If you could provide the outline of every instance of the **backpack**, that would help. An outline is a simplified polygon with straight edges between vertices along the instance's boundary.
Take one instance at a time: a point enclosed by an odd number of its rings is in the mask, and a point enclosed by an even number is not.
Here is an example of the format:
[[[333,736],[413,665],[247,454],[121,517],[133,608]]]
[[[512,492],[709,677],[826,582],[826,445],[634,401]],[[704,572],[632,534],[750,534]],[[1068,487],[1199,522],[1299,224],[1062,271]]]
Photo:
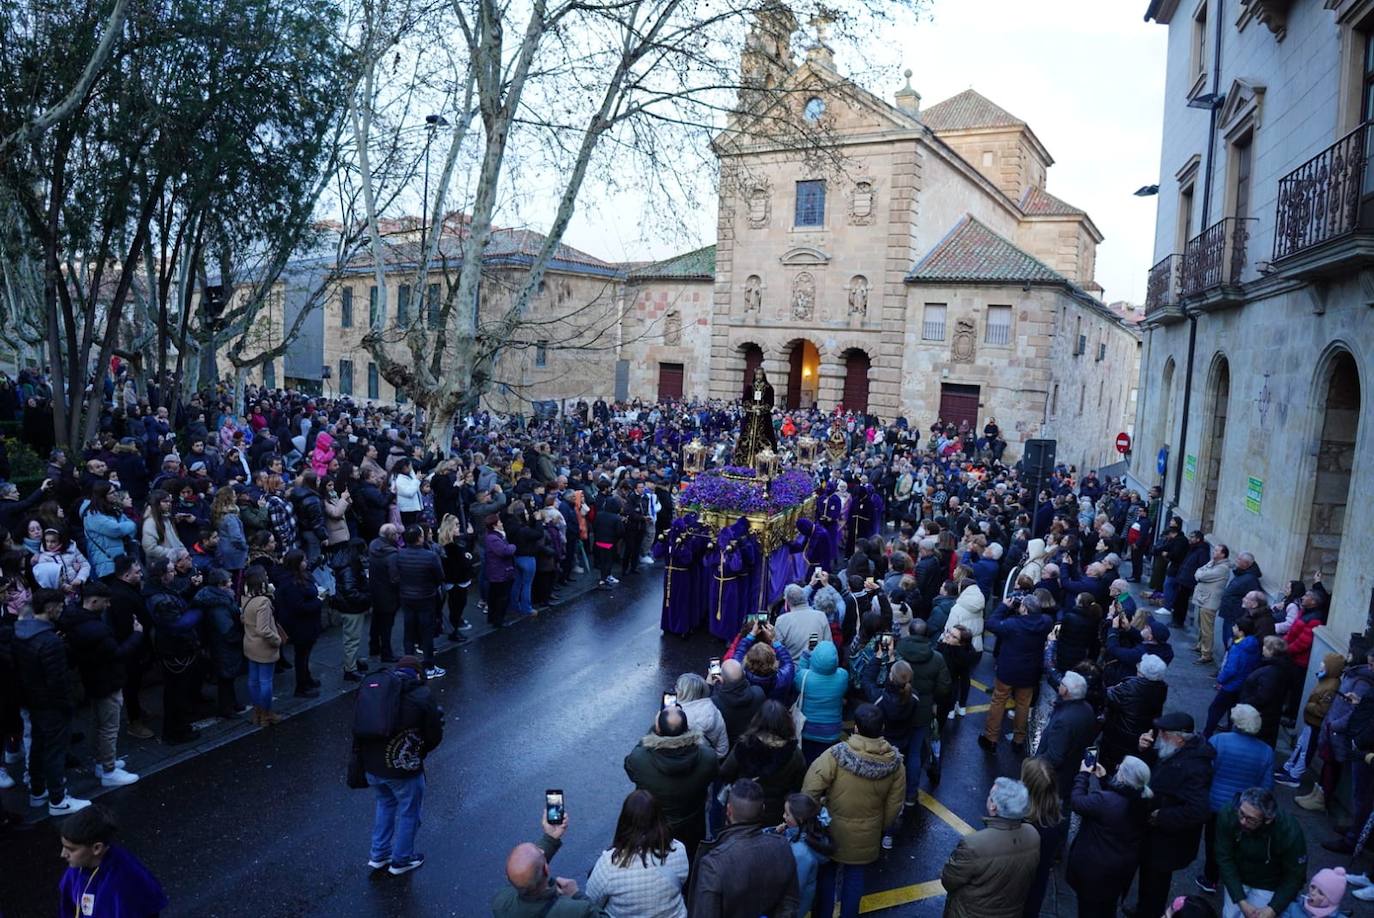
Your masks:
[[[360,740],[387,740],[396,733],[399,726],[403,688],[401,678],[391,671],[381,671],[366,676],[361,683],[355,703],[353,730],[354,737]]]

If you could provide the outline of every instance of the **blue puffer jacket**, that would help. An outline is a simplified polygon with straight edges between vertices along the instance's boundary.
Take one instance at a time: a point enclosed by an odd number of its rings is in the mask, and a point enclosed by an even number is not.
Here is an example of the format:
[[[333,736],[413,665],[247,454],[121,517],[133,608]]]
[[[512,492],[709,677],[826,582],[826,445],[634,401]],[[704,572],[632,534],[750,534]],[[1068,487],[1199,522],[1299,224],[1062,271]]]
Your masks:
[[[777,659],[777,670],[772,676],[764,677],[753,673],[746,666],[744,673],[749,683],[761,688],[768,699],[777,700],[787,705],[794,695],[793,681],[796,665],[786,647],[779,641],[775,641],[772,646]],[[736,645],[732,658],[743,663],[746,654],[755,642],[754,635],[746,635]]]
[[[1009,686],[1023,688],[1036,686],[1041,674],[1046,639],[1054,624],[1054,619],[1043,613],[1024,615],[1012,612],[1006,604],[999,604],[985,625],[985,630],[998,635],[997,679]]]
[[[966,551],[961,558],[961,563],[970,567],[975,580],[985,596],[990,598],[1001,595],[1000,585],[995,583],[998,575],[1000,566],[997,561],[982,555],[975,560],[971,552]]]
[[[1225,658],[1217,678],[1217,683],[1223,691],[1236,693],[1240,691],[1245,679],[1258,665],[1261,655],[1261,647],[1257,637],[1249,635],[1242,640],[1232,645]]]
[[[1216,813],[1235,804],[1237,795],[1249,787],[1273,788],[1274,749],[1261,739],[1232,731],[1215,735],[1208,741],[1216,751],[1209,801],[1211,812]]]
[[[97,579],[113,572],[116,558],[126,554],[124,539],[134,537],[137,530],[135,523],[126,517],[117,518],[98,512],[87,512],[83,518],[87,547],[87,553]]]
[[[822,641],[814,651],[802,653],[795,673],[794,682],[801,699],[802,712],[807,719],[801,738],[816,741],[837,741],[841,738],[844,700],[849,684],[849,674],[838,665],[838,654],[835,645],[829,641]]]

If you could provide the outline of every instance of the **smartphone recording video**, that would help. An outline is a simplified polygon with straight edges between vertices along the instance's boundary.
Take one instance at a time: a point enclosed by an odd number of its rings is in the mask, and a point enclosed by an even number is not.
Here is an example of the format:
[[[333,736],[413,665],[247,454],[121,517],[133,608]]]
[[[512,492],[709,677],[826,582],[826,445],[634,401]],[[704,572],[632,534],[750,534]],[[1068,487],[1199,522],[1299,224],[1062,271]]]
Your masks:
[[[662,695],[662,707],[665,708],[677,705],[678,702],[676,692],[666,691]]]
[[[722,674],[722,662],[720,658],[711,658],[709,662],[708,671],[708,676],[717,676]]]
[[[564,794],[562,789],[547,789],[546,794],[546,820],[551,825],[561,825],[565,820]]]

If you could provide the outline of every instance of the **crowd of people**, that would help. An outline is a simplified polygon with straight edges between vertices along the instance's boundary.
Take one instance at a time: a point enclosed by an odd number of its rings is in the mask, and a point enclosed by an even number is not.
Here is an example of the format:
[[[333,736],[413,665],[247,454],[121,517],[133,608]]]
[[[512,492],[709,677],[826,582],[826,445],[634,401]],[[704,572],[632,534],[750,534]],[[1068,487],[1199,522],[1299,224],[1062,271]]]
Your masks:
[[[996,678],[977,742],[991,756],[1007,742],[1021,769],[990,786],[985,827],[960,841],[942,872],[947,915],[1038,915],[1057,861],[1086,916],[1114,915],[1134,887],[1133,915],[1330,916],[1349,885],[1364,899],[1365,877],[1324,870],[1308,877],[1304,835],[1271,789],[1315,779],[1298,805],[1324,810],[1352,775],[1355,821],[1326,847],[1353,853],[1374,803],[1374,706],[1359,703],[1374,686],[1374,648],[1326,658],[1315,690],[1301,693],[1314,632],[1331,604],[1319,573],[1270,598],[1256,560],[1167,519],[1161,495],[1061,466],[1035,487],[1022,465],[1004,465],[998,426],[915,425],[811,410],[780,415],[776,434],[785,465],[807,433],[830,446],[813,468],[824,514],[840,514],[832,562],[815,564],[770,608],[751,616],[705,674],[685,673],[623,766],[631,784],[612,841],[582,886],[549,870],[568,825],[564,812],[547,809],[538,841],[511,850],[495,915],[731,915],[856,914],[874,863],[897,845],[922,788],[940,784],[949,737],[964,727],[974,668],[990,653]],[[47,448],[46,479],[26,495],[0,482],[0,732],[6,753],[0,788],[25,783],[31,809],[69,818],[72,870],[138,862],[112,842],[112,817],[67,793],[66,771],[83,753],[106,788],[138,781],[119,751],[123,735],[185,744],[206,714],[272,727],[278,676],[299,696],[317,696],[322,666],[360,684],[352,778],[377,796],[369,866],[399,876],[424,864],[415,848],[427,755],[442,743],[444,717],[428,687],[446,674],[434,656],[436,635],[465,643],[477,613],[494,629],[558,603],[560,589],[585,576],[607,590],[653,565],[652,546],[673,520],[685,442],[699,436],[723,466],[741,413],[737,404],[576,404],[557,416],[461,418],[441,451],[414,434],[415,418],[394,409],[249,388],[241,405],[217,389],[160,407],[125,398],[122,378],[100,419],[98,438],[77,458],[43,438],[25,411],[43,412],[41,390],[11,405],[29,447]],[[1169,697],[1169,675],[1188,655],[1217,668],[1215,698],[1201,727]],[[1197,896],[1168,902],[1173,877],[1203,850]],[[337,626],[343,638],[337,659],[311,656],[322,631]],[[94,730],[84,750],[72,748],[78,706],[90,706]],[[881,517],[871,529],[843,524],[864,496]],[[162,703],[146,710],[143,687],[158,681]],[[1143,603],[1129,585],[1150,576]]]

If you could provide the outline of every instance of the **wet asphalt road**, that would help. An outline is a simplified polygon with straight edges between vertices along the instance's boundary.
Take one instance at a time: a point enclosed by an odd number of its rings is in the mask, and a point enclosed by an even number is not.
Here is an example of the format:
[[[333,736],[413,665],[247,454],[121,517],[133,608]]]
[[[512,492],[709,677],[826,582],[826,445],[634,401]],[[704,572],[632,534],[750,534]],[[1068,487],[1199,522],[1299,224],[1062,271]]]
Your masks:
[[[428,785],[417,849],[427,855],[426,867],[400,879],[366,869],[372,802],[371,792],[348,790],[343,783],[352,701],[347,695],[102,797],[122,824],[122,840],[160,877],[172,903],[167,916],[472,916],[489,914],[489,899],[504,884],[503,861],[511,845],[537,837],[545,787],[565,789],[570,828],[554,872],[582,880],[612,836],[621,801],[630,788],[622,759],[651,725],[662,692],[685,670],[701,671],[723,645],[706,633],[682,639],[658,631],[661,567],[623,582],[613,593],[598,592],[439,656],[449,675],[433,684],[447,715],[445,743],[427,761]],[[28,831],[0,836],[0,914],[7,918],[52,916],[62,867],[55,827],[47,821]],[[983,755],[974,742],[984,716],[971,713],[948,742],[943,782],[934,796],[955,815],[977,827],[991,779],[1018,769],[1005,745],[997,759]],[[959,834],[924,806],[909,815],[896,847],[870,872],[870,893],[933,881]],[[928,896],[883,910],[884,915],[938,916],[943,899]],[[974,677],[989,683],[992,663],[986,656]],[[970,705],[988,700],[976,687]]]

